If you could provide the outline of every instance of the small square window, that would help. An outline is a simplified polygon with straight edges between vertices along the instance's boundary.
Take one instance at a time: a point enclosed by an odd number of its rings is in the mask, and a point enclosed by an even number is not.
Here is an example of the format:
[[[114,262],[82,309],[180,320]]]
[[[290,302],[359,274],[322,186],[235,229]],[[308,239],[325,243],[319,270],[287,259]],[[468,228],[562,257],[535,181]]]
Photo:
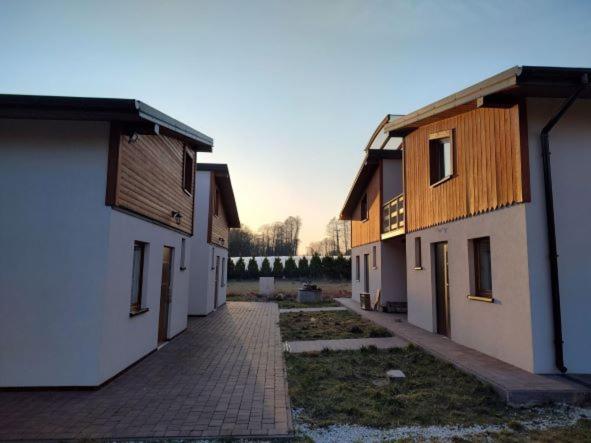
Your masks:
[[[362,197],[360,205],[360,219],[363,220],[367,220],[368,218],[367,196],[366,194]]]
[[[429,154],[430,176],[430,184],[435,185],[447,179],[451,178],[454,172],[453,161],[454,163],[453,142],[452,131],[444,131],[444,132],[433,134],[429,137]]]
[[[183,187],[184,191],[191,195],[193,194],[193,188],[194,170],[195,162],[193,154],[186,145],[184,149],[183,174]]]
[[[476,294],[475,295],[479,297],[492,297],[492,273],[491,258],[490,237],[485,237],[472,240],[474,267],[474,286]]]

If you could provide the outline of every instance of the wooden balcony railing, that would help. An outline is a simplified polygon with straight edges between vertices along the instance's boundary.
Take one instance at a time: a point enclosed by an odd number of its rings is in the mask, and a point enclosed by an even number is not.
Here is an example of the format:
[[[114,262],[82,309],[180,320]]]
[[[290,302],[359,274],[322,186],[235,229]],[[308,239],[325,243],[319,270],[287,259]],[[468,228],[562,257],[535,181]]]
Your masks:
[[[404,203],[404,194],[400,194],[384,204],[383,207],[383,230],[382,234],[398,235],[404,233],[405,220]]]

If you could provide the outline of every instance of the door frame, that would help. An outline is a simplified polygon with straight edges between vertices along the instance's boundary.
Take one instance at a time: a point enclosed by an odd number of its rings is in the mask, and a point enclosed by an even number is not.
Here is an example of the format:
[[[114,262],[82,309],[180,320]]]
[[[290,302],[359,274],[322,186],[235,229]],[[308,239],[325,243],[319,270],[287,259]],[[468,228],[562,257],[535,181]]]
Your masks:
[[[164,265],[164,251],[169,248],[170,254],[168,290],[167,300],[163,302],[162,281],[164,274],[161,274],[161,279],[159,305],[158,328],[157,327],[158,344],[162,343],[168,340],[170,322],[172,298],[173,286],[173,274],[174,266],[175,248],[164,244],[162,249],[163,253],[161,261],[162,269]],[[161,311],[164,303],[166,306],[166,314],[163,316]]]
[[[449,244],[446,240],[432,243],[432,251],[433,255],[432,266],[432,271],[434,310],[434,332],[441,335],[451,338],[451,306],[449,270]],[[443,246],[443,269],[444,273],[443,278],[443,294],[441,294],[441,290],[438,285],[439,259],[438,248]],[[442,323],[440,319],[444,320]]]
[[[218,309],[217,308],[219,304],[219,295],[220,273],[220,257],[219,255],[215,255],[215,260],[214,283],[214,309]]]

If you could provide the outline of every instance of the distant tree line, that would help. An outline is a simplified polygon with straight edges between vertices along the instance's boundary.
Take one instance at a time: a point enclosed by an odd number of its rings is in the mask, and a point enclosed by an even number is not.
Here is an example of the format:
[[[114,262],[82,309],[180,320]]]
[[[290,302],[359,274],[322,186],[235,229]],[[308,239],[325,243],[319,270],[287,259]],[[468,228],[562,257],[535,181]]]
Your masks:
[[[271,262],[266,256],[263,260],[260,267],[254,257],[252,257],[246,261],[241,256],[235,263],[231,258],[228,262],[228,278],[241,280],[244,279],[257,279],[260,277],[269,277],[293,279],[316,279],[323,278],[336,280],[341,279],[349,280],[351,277],[351,263],[350,258],[346,258],[341,255],[336,257],[328,256],[321,257],[318,253],[314,253],[309,261],[306,257],[299,258],[297,262],[293,256],[289,256],[283,265],[281,258],[277,257]]]
[[[327,256],[336,256],[339,254],[350,255],[351,245],[351,222],[346,220],[340,220],[335,217],[333,217],[328,223],[326,227],[326,235],[324,239],[309,244],[306,251],[309,256],[315,253]]]
[[[253,232],[250,228],[246,227],[230,230],[228,245],[229,249],[229,255],[233,257],[272,256],[290,256],[297,255],[300,239],[299,239],[301,228],[301,218],[296,216],[290,216],[285,221],[268,224],[261,226],[257,232]]]

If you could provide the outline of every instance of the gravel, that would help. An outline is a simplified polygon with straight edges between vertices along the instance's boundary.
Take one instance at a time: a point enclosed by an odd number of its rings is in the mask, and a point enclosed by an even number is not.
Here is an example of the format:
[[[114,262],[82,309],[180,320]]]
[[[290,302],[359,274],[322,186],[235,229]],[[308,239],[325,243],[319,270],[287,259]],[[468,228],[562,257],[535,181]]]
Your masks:
[[[467,427],[451,426],[409,426],[387,429],[383,429],[352,425],[335,425],[323,428],[313,428],[300,420],[301,410],[293,410],[294,425],[297,433],[308,437],[317,443],[379,442],[403,439],[437,439],[445,441],[491,432],[498,432],[511,429],[506,425],[476,425]],[[537,418],[533,420],[519,422],[525,430],[540,430],[573,425],[581,418],[591,418],[591,410],[564,405],[558,405],[551,409],[535,408],[534,411],[539,414]]]

